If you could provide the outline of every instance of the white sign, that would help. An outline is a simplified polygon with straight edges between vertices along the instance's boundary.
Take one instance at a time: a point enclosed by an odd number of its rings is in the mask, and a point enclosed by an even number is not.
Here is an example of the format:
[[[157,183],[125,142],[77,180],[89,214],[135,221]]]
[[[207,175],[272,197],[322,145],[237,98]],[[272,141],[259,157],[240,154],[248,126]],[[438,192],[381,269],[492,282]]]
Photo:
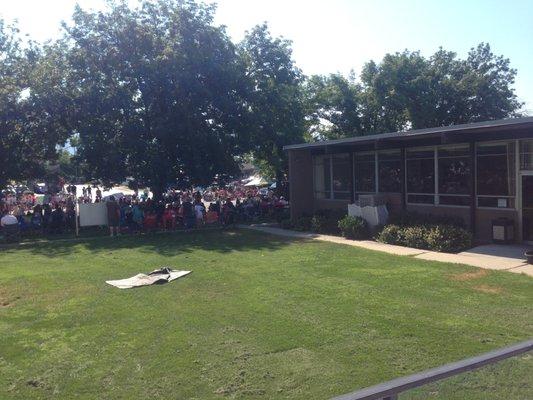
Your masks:
[[[90,226],[99,226],[108,225],[107,216],[107,210],[106,203],[83,203],[79,205],[79,227]]]

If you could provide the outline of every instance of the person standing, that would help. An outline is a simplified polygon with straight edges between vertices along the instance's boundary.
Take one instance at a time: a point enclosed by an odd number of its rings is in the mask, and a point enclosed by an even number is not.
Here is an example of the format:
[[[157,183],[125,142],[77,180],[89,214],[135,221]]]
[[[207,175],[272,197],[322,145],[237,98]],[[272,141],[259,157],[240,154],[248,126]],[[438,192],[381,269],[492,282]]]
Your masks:
[[[119,234],[119,230],[120,216],[120,208],[114,196],[110,196],[109,200],[106,202],[107,214],[108,225],[110,230],[110,236],[117,235]]]

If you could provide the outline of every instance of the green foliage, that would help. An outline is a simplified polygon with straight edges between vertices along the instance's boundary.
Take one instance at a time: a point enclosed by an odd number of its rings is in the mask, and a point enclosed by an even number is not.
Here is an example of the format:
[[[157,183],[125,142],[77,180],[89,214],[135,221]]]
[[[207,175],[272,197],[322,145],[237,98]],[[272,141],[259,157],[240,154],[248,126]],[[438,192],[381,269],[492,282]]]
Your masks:
[[[276,178],[276,182],[281,182],[288,168],[287,161],[287,154],[282,148],[286,145],[302,142],[304,131],[304,113],[301,89],[302,77],[300,70],[296,67],[292,58],[291,43],[286,40],[272,37],[266,24],[255,26],[239,45],[239,52],[245,68],[245,81],[248,86],[246,101],[250,108],[249,119],[249,148],[254,157],[263,168]]]
[[[142,1],[137,8],[131,8],[124,2],[110,3],[110,7],[104,12],[85,11],[78,7],[73,15],[74,24],[66,28],[68,41],[72,44],[69,54],[71,77],[78,90],[76,99],[78,116],[75,128],[79,135],[79,156],[93,177],[109,182],[122,180],[127,176],[133,176],[141,183],[160,191],[166,184],[186,177],[196,183],[210,183],[216,174],[233,173],[238,171],[234,156],[239,153],[245,133],[245,74],[242,61],[224,29],[213,24],[214,7],[189,1],[166,0],[156,2]]]
[[[293,225],[291,220],[289,219],[283,219],[282,221],[281,219],[280,226],[283,230],[284,229],[288,230],[293,229],[294,226]]]
[[[369,228],[365,220],[360,217],[350,216],[347,215],[338,221],[338,226],[343,236],[349,239],[359,240],[368,239],[370,236]]]
[[[298,217],[295,222],[293,228],[294,230],[299,231],[310,231],[312,227],[312,224],[313,216],[301,215],[303,216]]]
[[[384,227],[377,236],[377,240],[384,243],[443,252],[459,252],[472,246],[472,234],[460,226],[438,224],[434,225],[424,224],[403,225],[403,226],[391,224]]]
[[[311,77],[306,84],[306,99],[308,118],[314,139],[345,137],[450,125],[519,116],[519,110],[522,105],[517,99],[513,86],[516,73],[511,67],[508,59],[493,54],[488,44],[482,43],[470,50],[465,60],[458,58],[456,53],[440,49],[427,59],[418,52],[404,51],[400,53],[388,54],[378,63],[371,61],[365,64],[358,79],[353,76],[347,78],[337,75]]]
[[[429,231],[426,240],[430,249],[443,252],[458,252],[470,248],[472,245],[472,237],[471,233],[464,229],[459,227],[448,225],[436,225]]]

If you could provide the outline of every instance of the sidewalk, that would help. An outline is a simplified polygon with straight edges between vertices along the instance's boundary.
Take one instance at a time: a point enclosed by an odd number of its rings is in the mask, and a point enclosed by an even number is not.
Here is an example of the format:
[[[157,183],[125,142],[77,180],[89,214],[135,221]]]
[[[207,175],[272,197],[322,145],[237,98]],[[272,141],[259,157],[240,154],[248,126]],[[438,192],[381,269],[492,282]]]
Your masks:
[[[527,264],[523,257],[524,251],[529,247],[518,245],[488,245],[478,246],[467,251],[456,254],[443,253],[380,243],[369,240],[358,241],[354,240],[350,240],[337,236],[309,233],[299,232],[263,225],[238,225],[239,228],[248,229],[281,236],[313,240],[318,240],[347,245],[383,252],[395,255],[410,256],[419,259],[469,265],[480,268],[496,270],[504,270],[516,273],[522,273],[533,277],[533,265]]]

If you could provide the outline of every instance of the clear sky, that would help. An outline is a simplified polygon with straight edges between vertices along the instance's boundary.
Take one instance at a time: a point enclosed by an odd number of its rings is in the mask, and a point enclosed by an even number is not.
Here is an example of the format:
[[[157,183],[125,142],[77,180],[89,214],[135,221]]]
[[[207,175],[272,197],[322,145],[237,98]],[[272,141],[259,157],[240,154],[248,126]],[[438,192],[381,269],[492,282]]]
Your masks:
[[[257,24],[267,20],[274,35],[281,35],[293,41],[294,57],[299,67],[307,74],[340,72],[346,74],[353,68],[358,73],[363,63],[371,59],[378,61],[388,52],[400,51],[404,49],[417,50],[428,56],[437,50],[439,45],[464,57],[468,50],[482,41],[490,43],[493,52],[510,58],[512,66],[518,70],[515,87],[518,97],[526,103],[526,112],[533,115],[533,0],[346,0],[218,0],[217,23],[226,25],[229,33],[234,40],[241,40],[245,31]],[[37,40],[44,40],[56,37],[59,31],[59,21],[68,20],[76,0],[0,0],[0,16],[9,21],[18,19],[21,30]],[[99,9],[104,6],[105,0],[78,0],[82,7]]]

